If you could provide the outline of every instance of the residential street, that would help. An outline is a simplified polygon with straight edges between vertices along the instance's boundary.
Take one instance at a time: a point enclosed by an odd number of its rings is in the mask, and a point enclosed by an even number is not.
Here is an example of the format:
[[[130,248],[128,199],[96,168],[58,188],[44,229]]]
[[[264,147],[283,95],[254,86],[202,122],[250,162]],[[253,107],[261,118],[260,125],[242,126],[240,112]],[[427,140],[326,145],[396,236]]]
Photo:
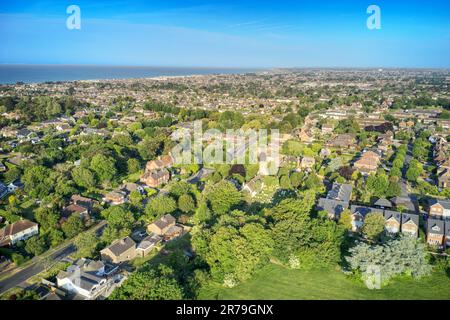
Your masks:
[[[72,242],[70,242],[65,246],[52,253],[49,257],[51,259],[36,259],[37,261],[32,263],[31,265],[21,270],[9,277],[0,281],[0,294],[1,294],[12,288],[16,286],[20,286],[23,282],[45,270],[46,266],[47,266],[49,261],[55,263],[61,261],[66,258],[76,250],[76,249]],[[99,235],[102,229],[106,226],[106,222],[104,220],[94,227],[95,232]]]

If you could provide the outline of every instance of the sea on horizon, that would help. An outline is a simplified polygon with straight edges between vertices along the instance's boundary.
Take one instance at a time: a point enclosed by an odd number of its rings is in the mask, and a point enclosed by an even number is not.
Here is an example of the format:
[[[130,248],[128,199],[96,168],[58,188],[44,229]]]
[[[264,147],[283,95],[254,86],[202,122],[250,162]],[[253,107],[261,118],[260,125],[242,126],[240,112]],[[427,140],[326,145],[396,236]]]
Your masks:
[[[90,80],[106,80],[136,78],[149,78],[165,76],[184,76],[197,75],[220,74],[241,74],[262,71],[262,69],[228,68],[187,67],[144,67],[122,66],[107,66],[85,65],[6,65],[0,65],[0,84],[14,84],[18,82],[29,83],[35,83],[65,81]]]

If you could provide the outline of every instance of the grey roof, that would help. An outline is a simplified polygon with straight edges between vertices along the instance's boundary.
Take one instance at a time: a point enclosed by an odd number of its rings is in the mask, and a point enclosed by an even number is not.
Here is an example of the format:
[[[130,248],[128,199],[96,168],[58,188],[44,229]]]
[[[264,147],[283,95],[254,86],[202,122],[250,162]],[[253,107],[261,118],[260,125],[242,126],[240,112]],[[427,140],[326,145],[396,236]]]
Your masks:
[[[393,211],[389,210],[385,210],[384,213],[384,217],[386,221],[392,218],[394,218],[397,222],[401,223],[402,219],[402,216],[400,212]]]
[[[450,223],[449,221],[445,223],[445,233],[446,237],[448,237],[449,239],[450,235]]]
[[[402,218],[402,224],[403,224],[407,223],[411,221],[412,222],[416,225],[419,226],[419,215],[411,213],[403,213],[401,214]]]
[[[351,197],[352,190],[353,186],[349,184],[345,184],[333,183],[332,189],[328,192],[327,197],[329,199],[339,200],[342,201],[349,202]]]
[[[99,272],[105,265],[100,261],[96,261],[88,259],[83,258],[78,260],[65,271],[60,271],[57,276],[58,280],[59,279],[69,278],[71,282],[75,284],[81,288],[86,290],[91,291],[94,286],[99,285],[101,281],[107,279],[104,275]]]
[[[154,222],[153,222],[158,228],[162,229],[176,222],[176,220],[172,215],[168,214],[167,214],[162,217]]]
[[[142,249],[144,250],[155,245],[160,242],[161,242],[162,239],[163,238],[158,235],[153,233],[152,234],[146,237],[141,241],[137,247],[138,249]]]
[[[429,201],[428,200],[430,206],[435,204],[439,204],[443,207],[448,210],[450,210],[450,200],[445,200],[430,198]]]
[[[429,218],[427,222],[427,233],[442,234],[444,234],[444,221],[442,220]]]
[[[112,244],[104,249],[102,250],[109,249],[114,255],[119,256],[131,248],[136,246],[136,243],[128,236],[124,238],[119,240],[114,241]]]
[[[410,197],[395,197],[391,199],[391,202],[397,206],[405,206],[408,211],[416,212],[416,209],[414,204]]]
[[[316,207],[319,210],[325,210],[329,214],[333,216],[338,217],[344,210],[348,208],[349,204],[348,202],[331,199],[325,198],[320,198]]]
[[[372,213],[378,213],[383,215],[383,210],[381,209],[370,207],[364,206],[352,205],[350,210],[352,214],[357,213],[361,214],[364,218],[367,214]]]
[[[376,201],[375,201],[374,205],[386,208],[390,208],[392,207],[392,203],[388,200],[385,198],[380,198]]]

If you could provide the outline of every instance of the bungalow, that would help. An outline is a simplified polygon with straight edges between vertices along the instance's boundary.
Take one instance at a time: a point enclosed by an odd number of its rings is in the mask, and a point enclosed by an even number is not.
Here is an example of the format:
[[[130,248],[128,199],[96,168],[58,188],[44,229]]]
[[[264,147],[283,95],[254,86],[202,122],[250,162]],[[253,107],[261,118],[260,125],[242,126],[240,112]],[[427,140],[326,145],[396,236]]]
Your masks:
[[[150,233],[154,233],[157,235],[161,236],[165,235],[165,234],[171,226],[175,226],[176,220],[172,215],[168,214],[165,215],[147,226],[147,231]]]
[[[110,203],[114,205],[117,205],[125,203],[126,197],[125,193],[122,191],[112,191],[108,193],[103,197],[103,201]]]
[[[419,229],[419,215],[411,213],[402,213],[401,216],[402,225],[401,226],[401,230],[402,234],[407,235],[413,236],[414,237],[418,237]]]
[[[385,210],[384,213],[385,223],[385,227],[386,231],[390,234],[397,234],[400,232],[401,224],[401,213],[394,211],[389,210]]]
[[[134,259],[136,256],[136,243],[128,236],[124,238],[115,241],[109,246],[100,251],[101,256],[102,260],[111,262],[116,264]]]
[[[106,264],[101,261],[97,261],[83,258],[78,260],[72,265],[68,267],[66,271],[60,271],[56,277],[57,283],[57,287],[70,293],[78,295],[85,299],[95,299],[101,295],[107,290],[108,284],[111,280],[108,276],[116,271],[119,267]]]
[[[184,231],[184,228],[181,226],[177,225],[173,225],[168,228],[164,235],[164,239],[167,241],[174,239],[182,235]]]
[[[450,219],[450,200],[430,199],[429,200],[429,215],[433,217],[446,219]]]
[[[364,153],[363,153],[359,160],[356,161],[353,166],[361,172],[367,174],[369,174],[376,171],[378,167],[380,160],[380,156],[376,153],[372,151],[368,151]]]
[[[143,239],[137,246],[136,251],[136,255],[140,257],[143,257],[147,255],[156,245],[162,241],[162,237],[156,234],[153,233]]]
[[[38,229],[38,224],[28,220],[23,219],[8,225],[2,229],[0,229],[0,246],[8,246],[15,245],[17,242],[25,240],[33,236],[38,234],[39,230]]]
[[[140,181],[150,187],[157,187],[168,182],[170,179],[170,174],[168,170],[164,168],[162,169],[146,170],[144,174],[141,176]]]
[[[427,243],[430,245],[440,248],[443,246],[444,242],[445,233],[444,226],[444,221],[437,219],[429,218],[427,222]]]

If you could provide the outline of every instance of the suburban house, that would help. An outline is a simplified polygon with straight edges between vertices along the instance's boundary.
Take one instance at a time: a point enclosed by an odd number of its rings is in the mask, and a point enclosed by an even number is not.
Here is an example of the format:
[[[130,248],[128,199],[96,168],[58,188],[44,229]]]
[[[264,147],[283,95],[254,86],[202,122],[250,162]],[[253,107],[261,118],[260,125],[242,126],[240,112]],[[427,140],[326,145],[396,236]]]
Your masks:
[[[389,210],[385,210],[384,212],[385,224],[385,228],[388,233],[393,234],[397,234],[400,232],[401,224],[401,213],[394,211]]]
[[[450,169],[446,168],[438,175],[438,186],[441,188],[450,188]]]
[[[429,202],[429,215],[436,218],[450,219],[450,200],[430,199]]]
[[[378,198],[373,204],[373,205],[382,209],[392,208],[393,207],[392,202],[385,198]]]
[[[127,236],[127,237],[115,241],[109,246],[100,251],[101,256],[102,260],[111,262],[116,264],[134,259],[136,256],[136,244],[131,238]]]
[[[401,216],[401,221],[402,225],[401,226],[401,230],[402,234],[409,235],[414,237],[418,237],[419,231],[419,215],[411,213],[402,213]]]
[[[172,215],[168,214],[165,215],[147,226],[147,229],[149,233],[155,233],[155,234],[163,237],[170,227],[175,226],[176,220]]]
[[[137,246],[136,251],[136,255],[140,257],[143,257],[147,255],[156,245],[162,241],[162,237],[156,234],[152,233],[143,239],[142,240]]]
[[[75,204],[82,207],[86,208],[88,210],[89,214],[93,207],[96,202],[95,200],[78,195],[72,195],[70,201],[70,203]]]
[[[164,155],[158,159],[147,162],[146,167],[146,171],[158,170],[160,169],[169,168],[173,166],[174,162],[174,160],[172,156],[170,155]]]
[[[351,205],[350,210],[352,214],[352,231],[356,232],[360,230],[364,224],[364,220],[368,213],[377,213],[382,215],[384,214],[382,209],[367,207],[365,206]]]
[[[430,245],[440,248],[443,246],[444,242],[445,232],[444,225],[444,221],[437,219],[429,218],[427,222],[427,243]]]
[[[410,197],[404,196],[398,196],[400,197],[395,197],[390,200],[395,207],[397,208],[401,207],[405,208],[408,212],[417,213],[416,207],[414,203]]]
[[[353,148],[356,144],[356,135],[354,134],[339,134],[334,138],[328,141],[327,145],[331,147],[347,149]]]
[[[23,219],[8,225],[0,230],[0,246],[10,246],[15,244],[20,241],[25,240],[39,233],[38,224],[28,220]]]
[[[184,231],[184,229],[182,226],[176,225],[171,225],[167,230],[164,235],[164,240],[167,241],[174,239],[182,235]]]
[[[108,265],[101,261],[96,261],[83,258],[78,260],[65,271],[60,271],[56,277],[58,288],[62,289],[70,293],[79,295],[86,299],[95,299],[104,293],[107,288],[110,281],[109,275],[113,274],[118,268],[117,266]]]
[[[126,182],[128,183],[125,183],[119,188],[123,191],[128,195],[132,192],[136,191],[140,193],[141,195],[145,194],[145,192],[144,188],[140,185],[136,183],[130,182]]]
[[[363,153],[361,157],[353,164],[353,167],[363,173],[368,174],[373,173],[371,172],[376,172],[377,169],[380,161],[380,156],[376,153],[372,151],[368,151],[364,153]]]
[[[300,141],[303,142],[310,143],[314,141],[314,137],[309,127],[305,127],[307,128],[302,128],[299,134]]]
[[[164,168],[162,169],[157,169],[149,171],[145,171],[143,175],[141,176],[140,181],[148,186],[153,187],[157,187],[168,182],[170,179],[170,174],[168,170]]]
[[[112,191],[108,193],[103,197],[103,201],[110,203],[114,205],[117,205],[125,203],[126,197],[125,193],[122,191]]]
[[[351,197],[352,189],[352,185],[346,184],[333,183],[332,188],[328,192],[326,198],[320,198],[316,207],[317,210],[323,210],[327,212],[329,218],[335,220],[339,219],[340,215],[343,211],[349,207],[349,202]]]
[[[90,219],[89,210],[86,208],[82,206],[75,204],[70,204],[62,209],[61,218],[62,221],[66,220],[71,216],[75,216],[85,221]]]

